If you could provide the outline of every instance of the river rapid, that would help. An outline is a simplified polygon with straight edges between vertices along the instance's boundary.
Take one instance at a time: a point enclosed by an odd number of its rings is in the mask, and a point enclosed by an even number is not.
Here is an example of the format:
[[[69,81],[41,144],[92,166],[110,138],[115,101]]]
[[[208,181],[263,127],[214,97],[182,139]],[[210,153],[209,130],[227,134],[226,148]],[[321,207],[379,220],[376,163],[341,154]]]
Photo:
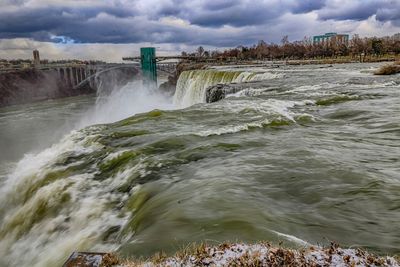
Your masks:
[[[170,98],[142,87],[141,82],[133,82],[102,97],[78,97],[0,109],[0,266],[60,266],[73,251],[116,251],[127,257],[145,257],[161,250],[172,253],[191,242],[254,241],[282,242],[289,247],[324,244],[335,241],[344,246],[362,247],[379,254],[399,254],[400,248],[400,76],[375,76],[371,74],[380,64],[348,64],[335,66],[225,67],[186,72],[181,75],[174,98]],[[244,83],[261,80],[262,88],[247,88],[216,103],[204,103],[206,87],[220,83]]]

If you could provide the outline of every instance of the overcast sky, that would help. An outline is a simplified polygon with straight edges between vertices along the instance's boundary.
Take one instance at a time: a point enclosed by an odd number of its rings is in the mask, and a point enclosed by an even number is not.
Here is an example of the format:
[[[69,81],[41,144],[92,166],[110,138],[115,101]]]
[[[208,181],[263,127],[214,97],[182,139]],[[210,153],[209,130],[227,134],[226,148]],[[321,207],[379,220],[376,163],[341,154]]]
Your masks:
[[[120,61],[121,57],[138,55],[139,47],[149,45],[157,47],[159,54],[176,54],[183,50],[190,51],[201,45],[208,49],[213,49],[255,44],[258,40],[279,43],[283,35],[288,35],[291,41],[326,32],[335,32],[353,34],[357,33],[363,36],[385,36],[400,32],[400,0],[190,0],[15,0],[0,0],[0,58],[31,58],[33,49],[39,49],[43,58],[55,59],[68,58],[97,59],[109,61]]]

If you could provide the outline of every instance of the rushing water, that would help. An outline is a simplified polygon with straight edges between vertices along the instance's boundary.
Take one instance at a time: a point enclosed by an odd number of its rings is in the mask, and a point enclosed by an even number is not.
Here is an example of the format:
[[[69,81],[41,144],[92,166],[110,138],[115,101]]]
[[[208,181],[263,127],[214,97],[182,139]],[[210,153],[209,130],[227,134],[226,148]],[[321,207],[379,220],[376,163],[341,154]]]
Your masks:
[[[1,180],[0,199],[0,266],[54,266],[62,263],[73,250],[107,251],[116,250],[127,256],[147,256],[159,250],[172,252],[193,241],[284,241],[287,246],[328,243],[331,239],[345,246],[364,247],[378,253],[400,254],[400,76],[377,77],[371,74],[378,65],[354,65],[266,68],[220,69],[182,73],[174,100],[147,91],[136,82],[117,91],[81,116],[70,129],[84,128],[70,132],[45,150],[27,154],[16,161]],[[254,81],[264,79],[265,86],[261,89],[248,88],[217,103],[203,103],[206,86],[219,83]],[[2,139],[19,139],[22,135],[14,135],[9,128],[15,116],[7,109],[2,109],[0,118]],[[29,109],[21,107],[16,113],[30,117]],[[50,106],[48,112],[58,109]]]

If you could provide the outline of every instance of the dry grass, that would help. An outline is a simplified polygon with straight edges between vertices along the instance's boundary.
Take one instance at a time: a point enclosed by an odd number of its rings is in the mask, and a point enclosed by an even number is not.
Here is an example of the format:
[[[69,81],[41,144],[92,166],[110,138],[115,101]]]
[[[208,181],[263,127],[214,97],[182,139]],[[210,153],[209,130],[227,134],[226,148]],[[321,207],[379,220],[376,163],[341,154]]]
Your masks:
[[[383,66],[374,73],[376,75],[391,75],[395,74],[400,73],[400,63],[399,61],[389,65],[385,65]]]
[[[108,253],[104,255],[102,259],[101,267],[109,267],[114,266],[118,264],[119,264],[120,260],[117,255],[116,255],[112,253]]]
[[[101,265],[104,267],[119,266],[123,267],[144,266],[148,267],[153,266],[184,266],[188,265],[193,266],[268,266],[272,267],[285,266],[342,266],[398,266],[399,258],[379,257],[360,249],[349,250],[340,248],[337,244],[333,243],[329,246],[324,248],[318,247],[309,247],[298,250],[290,249],[279,246],[272,246],[267,242],[251,245],[236,243],[225,243],[215,246],[208,245],[204,243],[198,244],[191,244],[183,248],[174,255],[169,257],[164,253],[158,253],[151,258],[146,260],[121,260],[114,255],[109,254],[111,260],[108,261],[107,265]],[[225,252],[225,258],[222,256]]]

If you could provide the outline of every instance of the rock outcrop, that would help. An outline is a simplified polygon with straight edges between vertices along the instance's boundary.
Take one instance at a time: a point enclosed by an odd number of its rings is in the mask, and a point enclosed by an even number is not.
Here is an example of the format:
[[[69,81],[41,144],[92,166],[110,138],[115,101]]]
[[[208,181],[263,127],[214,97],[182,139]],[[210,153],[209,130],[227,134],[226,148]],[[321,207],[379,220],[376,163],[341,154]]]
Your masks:
[[[57,70],[49,70],[43,71],[32,69],[3,73],[0,74],[0,107],[3,106],[33,102],[42,100],[58,98],[83,94],[93,93],[95,91],[88,86],[84,86],[78,90],[71,90],[67,84],[62,83],[58,76]]]
[[[203,69],[207,67],[207,65],[200,63],[181,62],[177,64],[176,71],[175,73],[168,76],[168,80],[160,85],[159,88],[161,91],[167,94],[172,96],[175,93],[177,82],[181,73],[184,71],[192,70]]]
[[[247,89],[260,89],[265,88],[265,81],[255,81],[253,82],[237,83],[223,84],[219,84],[212,86],[208,87],[206,90],[206,102],[209,103],[215,102],[224,99],[227,95],[234,94]]]
[[[67,97],[95,93],[97,88],[92,87],[89,82],[83,84],[77,87],[72,87],[72,85],[61,80],[59,73],[55,70],[47,70],[25,69],[27,70],[22,70],[4,73],[0,73],[0,107],[11,105],[28,103],[37,101]],[[137,69],[118,69],[102,73],[95,80],[104,90],[112,90],[117,86],[119,87],[136,78],[138,74]]]

